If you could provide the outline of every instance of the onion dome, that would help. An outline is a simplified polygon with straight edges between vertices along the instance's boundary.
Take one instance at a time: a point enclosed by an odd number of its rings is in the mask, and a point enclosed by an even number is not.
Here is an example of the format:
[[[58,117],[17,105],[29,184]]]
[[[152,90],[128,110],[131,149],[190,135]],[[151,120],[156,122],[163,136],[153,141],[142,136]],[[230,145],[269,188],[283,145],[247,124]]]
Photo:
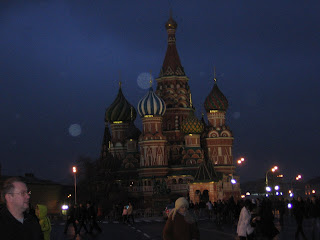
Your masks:
[[[210,112],[210,110],[221,110],[226,111],[228,107],[228,101],[227,99],[220,90],[215,81],[213,88],[210,93],[207,97],[204,103],[204,106],[207,112]]]
[[[191,112],[189,116],[182,122],[181,127],[181,131],[186,134],[200,134],[202,133],[204,129],[204,125],[203,124],[194,114],[194,112]]]
[[[122,92],[121,86],[120,86],[118,94],[116,98],[112,104],[107,108],[105,117],[106,121],[112,123],[116,121],[131,122],[133,122],[136,118],[137,113],[133,106],[126,100]]]
[[[171,15],[170,16],[170,17],[168,21],[167,21],[165,25],[166,29],[176,29],[177,28],[177,24],[175,20],[173,19]]]
[[[166,106],[164,100],[157,96],[153,91],[152,86],[151,88],[150,86],[149,91],[144,98],[143,98],[139,101],[137,109],[140,116],[143,117],[146,115],[158,115],[163,116],[164,112],[165,114]]]

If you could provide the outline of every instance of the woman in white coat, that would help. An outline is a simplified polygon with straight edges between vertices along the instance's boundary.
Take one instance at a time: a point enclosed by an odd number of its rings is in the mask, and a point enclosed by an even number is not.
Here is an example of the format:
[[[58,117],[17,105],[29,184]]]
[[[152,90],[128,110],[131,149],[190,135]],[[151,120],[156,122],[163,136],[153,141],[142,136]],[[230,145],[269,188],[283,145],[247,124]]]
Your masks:
[[[251,225],[250,223],[251,221],[251,214],[250,212],[251,204],[250,200],[245,200],[244,206],[241,210],[237,227],[237,233],[240,239],[241,240],[252,240],[253,238],[253,233],[254,229]]]

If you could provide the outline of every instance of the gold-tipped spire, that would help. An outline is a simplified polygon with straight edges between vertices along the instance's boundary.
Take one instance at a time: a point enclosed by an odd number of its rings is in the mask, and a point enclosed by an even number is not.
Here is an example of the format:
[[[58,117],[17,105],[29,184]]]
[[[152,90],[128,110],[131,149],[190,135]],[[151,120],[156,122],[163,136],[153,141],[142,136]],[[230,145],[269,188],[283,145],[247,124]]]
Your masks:
[[[152,87],[152,70],[150,70],[150,77],[149,84],[150,82],[150,87]]]
[[[218,81],[217,80],[216,75],[216,69],[214,65],[214,82]]]
[[[122,85],[121,78],[121,71],[119,69],[119,87],[120,89]]]
[[[193,106],[192,101],[192,97],[191,92],[189,96],[190,100],[190,106],[192,109]]]
[[[133,107],[131,105],[130,110],[131,110],[130,114],[131,122],[133,119]]]

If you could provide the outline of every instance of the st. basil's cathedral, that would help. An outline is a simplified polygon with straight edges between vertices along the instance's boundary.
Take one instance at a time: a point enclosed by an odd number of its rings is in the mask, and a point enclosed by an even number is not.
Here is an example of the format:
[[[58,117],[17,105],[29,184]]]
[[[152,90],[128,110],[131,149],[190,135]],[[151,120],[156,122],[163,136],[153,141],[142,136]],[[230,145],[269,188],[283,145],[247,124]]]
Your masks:
[[[204,104],[207,122],[203,113],[201,120],[196,117],[187,76],[181,63],[176,46],[176,36],[177,24],[171,16],[165,25],[168,36],[168,46],[159,76],[156,80],[157,86],[155,92],[151,86],[145,96],[141,98],[136,109],[127,101],[124,95],[120,83],[117,96],[111,105],[106,109],[105,118],[105,130],[101,154],[101,161],[111,161],[107,156],[111,154],[113,163],[107,165],[116,167],[117,182],[122,188],[127,190],[130,198],[141,199],[146,206],[155,206],[155,199],[185,196],[195,203],[202,200],[214,202],[218,200],[226,200],[232,196],[237,200],[240,196],[239,176],[235,176],[235,166],[232,153],[233,137],[231,130],[226,124],[226,113],[228,106],[228,101],[219,88],[215,78],[211,91],[206,98]],[[142,121],[142,132],[133,124],[138,113]],[[230,183],[233,178],[237,182],[234,184]]]

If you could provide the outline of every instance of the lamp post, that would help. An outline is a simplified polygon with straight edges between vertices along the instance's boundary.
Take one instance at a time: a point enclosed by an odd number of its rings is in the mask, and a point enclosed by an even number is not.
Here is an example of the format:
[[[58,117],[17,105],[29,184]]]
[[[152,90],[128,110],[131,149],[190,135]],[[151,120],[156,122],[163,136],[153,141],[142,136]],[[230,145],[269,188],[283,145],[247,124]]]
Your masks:
[[[77,204],[77,191],[76,178],[76,174],[77,170],[76,166],[73,166],[72,171],[73,169],[74,177],[74,184],[75,198],[75,204]]]
[[[293,182],[294,180],[298,181],[302,178],[301,174],[298,174],[295,178],[291,180],[291,189],[293,196],[294,194],[293,186]]]
[[[274,172],[278,170],[278,166],[274,166],[273,168],[269,169],[266,173],[266,189],[268,186],[268,174],[270,171]]]

